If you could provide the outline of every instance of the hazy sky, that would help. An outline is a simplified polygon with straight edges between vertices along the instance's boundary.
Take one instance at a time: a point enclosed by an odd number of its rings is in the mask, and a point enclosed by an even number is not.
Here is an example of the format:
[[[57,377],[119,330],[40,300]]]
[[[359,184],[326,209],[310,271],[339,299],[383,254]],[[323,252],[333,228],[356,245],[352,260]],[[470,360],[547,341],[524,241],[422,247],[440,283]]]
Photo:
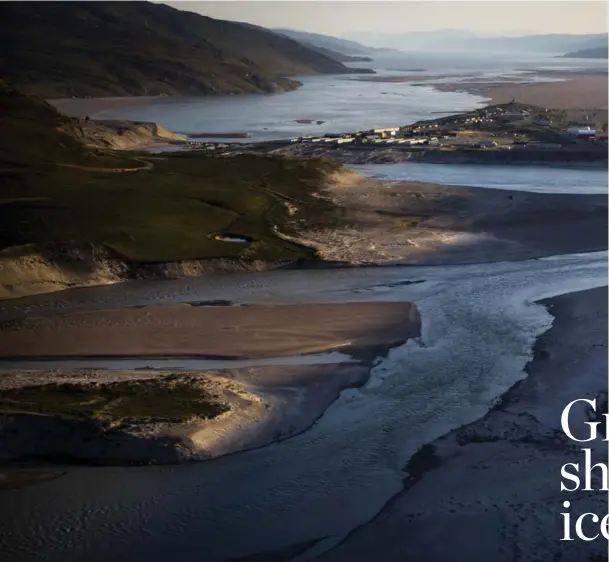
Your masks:
[[[333,1],[319,0],[297,1],[245,1],[217,0],[208,2],[196,1],[164,2],[174,7],[196,12],[216,18],[248,22],[267,27],[287,27],[339,36],[346,32],[367,30],[396,32],[409,30],[450,29],[467,29],[482,34],[494,35],[506,33],[581,33],[604,32],[607,27],[607,3],[603,0],[570,0],[566,1],[544,0],[486,0],[482,1],[436,0],[355,1],[351,0]]]

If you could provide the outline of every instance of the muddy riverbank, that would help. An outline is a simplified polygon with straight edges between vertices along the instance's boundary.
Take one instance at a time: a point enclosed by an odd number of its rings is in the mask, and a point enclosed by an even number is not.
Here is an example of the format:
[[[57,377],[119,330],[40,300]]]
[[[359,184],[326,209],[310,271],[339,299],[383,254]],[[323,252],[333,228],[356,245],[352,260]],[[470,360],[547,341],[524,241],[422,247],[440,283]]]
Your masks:
[[[536,341],[533,359],[527,366],[528,377],[512,387],[485,417],[451,432],[423,448],[408,463],[404,490],[389,503],[374,520],[354,532],[339,546],[316,560],[325,562],[368,561],[381,549],[386,562],[409,560],[455,560],[454,553],[459,552],[459,559],[507,562],[536,559],[581,562],[606,555],[605,540],[561,542],[563,501],[570,500],[573,519],[586,511],[603,515],[607,508],[606,492],[560,493],[560,469],[565,463],[579,462],[581,446],[566,437],[560,427],[560,416],[567,403],[579,398],[592,399],[607,391],[607,286],[596,289],[563,295],[542,301],[555,318],[553,326]],[[607,449],[600,438],[592,444],[595,462],[607,463]],[[578,421],[583,426],[587,418],[584,410],[579,410]],[[599,532],[585,525],[584,530],[590,537]]]
[[[21,489],[3,490],[0,514],[5,522],[0,551],[12,560],[34,562],[43,548],[50,562],[72,562],[85,557],[93,562],[106,560],[119,546],[126,558],[161,562],[171,555],[185,561],[200,558],[202,540],[208,546],[205,559],[215,562],[254,556],[271,559],[271,554],[318,548],[306,554],[307,561],[328,552],[380,512],[385,504],[403,489],[408,461],[422,445],[483,417],[498,398],[522,378],[536,337],[550,327],[552,318],[535,300],[606,284],[606,253],[554,257],[530,261],[441,267],[404,267],[276,272],[116,285],[44,295],[2,303],[2,317],[54,315],[82,309],[93,310],[164,303],[222,299],[238,304],[274,302],[311,303],[357,301],[415,301],[423,319],[421,336],[391,350],[384,359],[376,362],[365,385],[343,391],[307,430],[279,442],[205,462],[168,466],[128,467],[58,467],[63,476]],[[384,536],[383,550],[390,554],[408,545],[402,526],[396,526],[395,536]],[[442,525],[452,525],[454,505],[437,511]],[[476,483],[475,475],[454,485],[465,490]],[[555,492],[558,487],[554,472],[543,476]],[[71,529],[69,539],[56,529]],[[365,560],[370,560],[370,550],[361,549]]]
[[[596,110],[604,111],[606,120],[608,90],[606,70],[604,74],[567,73],[563,74],[556,72],[548,74],[557,81],[542,83],[516,84],[489,84],[470,82],[460,82],[439,84],[433,85],[436,90],[444,92],[453,92],[457,91],[466,92],[491,99],[493,103],[507,103],[514,99],[520,103],[531,104],[543,107],[566,110],[587,108],[592,111]]]
[[[118,309],[29,318],[0,325],[0,358],[37,358],[41,359],[80,357],[192,357],[226,359],[251,359],[288,356],[386,345],[390,347],[417,335],[420,330],[420,319],[416,307],[411,303],[356,303],[226,307],[222,306],[200,306],[196,303]]]
[[[0,462],[51,461],[103,464],[166,464],[208,459],[261,446],[290,437],[309,427],[338,396],[342,389],[364,385],[375,359],[420,334],[421,321],[416,307],[409,302],[324,304],[231,307],[200,305],[196,303],[132,308],[36,317],[7,323],[0,329],[5,346],[0,349],[4,361],[0,376]],[[185,356],[193,358],[267,359],[332,350],[339,349],[345,354],[346,363],[264,366],[207,371],[163,370],[105,370],[102,360],[98,369],[68,369],[53,364],[53,359],[128,357],[150,358],[160,356],[178,362]],[[38,360],[42,370],[18,369],[17,355]]]
[[[447,186],[422,182],[390,181],[367,179],[348,186],[332,186],[324,192],[338,207],[351,211],[352,225],[330,230],[303,230],[300,240],[318,251],[322,259],[354,263],[377,264],[399,263],[420,264],[455,264],[527,259],[564,253],[606,250],[607,200],[606,195],[547,194],[491,189]]]
[[[284,440],[307,429],[337,397],[342,389],[363,385],[368,378],[369,366],[351,365],[316,365],[246,368],[215,371],[180,371],[176,373],[147,370],[130,371],[95,369],[80,370],[26,371],[20,370],[0,373],[0,401],[6,406],[6,390],[28,392],[42,385],[60,385],[80,388],[83,398],[90,389],[102,389],[110,385],[132,386],[134,392],[143,392],[134,386],[143,383],[159,382],[159,393],[168,393],[172,384],[188,384],[204,392],[206,403],[199,407],[200,414],[211,401],[222,408],[222,412],[207,419],[199,414],[182,419],[173,404],[174,417],[163,416],[165,401],[161,395],[147,403],[149,414],[141,418],[134,406],[128,417],[88,417],[85,411],[79,416],[74,403],[72,416],[46,415],[3,411],[0,416],[0,473],[15,486],[31,484],[37,473],[31,466],[50,463],[124,466],[179,463],[206,460]],[[29,470],[15,471],[26,462]],[[40,475],[46,475],[49,470],[38,468]],[[112,402],[106,401],[106,411]]]
[[[312,229],[306,221],[293,219],[290,234],[274,226],[272,235],[307,249],[315,257],[309,260],[273,261],[226,258],[198,259],[169,262],[141,263],[126,259],[104,246],[68,243],[14,247],[0,252],[0,300],[78,287],[109,284],[145,279],[191,278],[226,273],[267,271],[272,269],[392,264],[450,264],[521,259],[566,253],[606,249],[607,199],[604,195],[574,194],[542,194],[473,187],[457,187],[424,182],[386,181],[367,178],[346,168],[320,188],[317,197],[330,203],[335,217],[334,228]]]
[[[271,153],[307,157],[330,157],[348,165],[410,162],[415,163],[433,163],[451,165],[481,165],[480,173],[484,173],[484,166],[507,165],[557,167],[590,168],[607,168],[607,147],[585,148],[541,149],[517,147],[511,150],[495,149],[490,150],[465,148],[447,150],[402,148],[389,146],[385,147],[331,147],[304,143],[287,145],[283,147],[274,149]]]

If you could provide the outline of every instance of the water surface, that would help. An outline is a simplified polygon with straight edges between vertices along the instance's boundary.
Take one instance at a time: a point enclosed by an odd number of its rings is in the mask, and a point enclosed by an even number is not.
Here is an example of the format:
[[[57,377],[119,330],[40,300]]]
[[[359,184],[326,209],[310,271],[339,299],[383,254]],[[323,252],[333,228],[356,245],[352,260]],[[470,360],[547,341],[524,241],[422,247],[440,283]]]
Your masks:
[[[458,113],[486,105],[489,99],[461,92],[438,92],[431,86],[416,87],[412,82],[392,83],[360,81],[370,75],[321,75],[297,77],[304,86],[290,93],[188,98],[166,98],[147,106],[117,108],[96,113],[91,117],[109,119],[129,119],[157,122],[171,130],[184,133],[249,133],[251,140],[280,139],[298,136],[354,131],[380,127],[407,125],[419,120],[437,117],[437,112]],[[418,76],[417,83],[448,74],[459,79],[474,77],[479,81],[492,81],[501,76],[522,77],[527,80],[548,80],[528,73],[542,69],[569,70],[592,67],[599,68],[607,67],[605,61],[560,59],[544,54],[508,53],[435,53],[409,52],[377,55],[371,63],[355,63],[350,66],[373,68],[379,76],[406,75]],[[312,120],[314,123],[297,123],[296,120]],[[439,80],[454,81],[453,77]],[[215,139],[224,142],[228,139]]]
[[[420,163],[405,162],[393,164],[350,165],[350,167],[365,175],[381,179],[395,180],[419,181],[451,185],[480,187],[546,193],[607,194],[609,173],[606,169],[586,168],[581,169],[539,166],[458,165]]]
[[[346,390],[309,431],[281,443],[203,463],[169,467],[112,468],[70,468],[66,476],[33,487],[3,492],[0,507],[3,529],[0,539],[0,558],[17,562],[45,560],[51,562],[105,562],[116,559],[155,562],[219,562],[321,538],[320,548],[329,548],[357,526],[371,519],[402,486],[405,462],[422,444],[483,415],[496,398],[522,377],[536,337],[551,326],[552,318],[545,309],[532,301],[571,291],[606,285],[607,252],[601,252],[527,261],[450,267],[406,267],[345,270],[281,271],[216,278],[146,282],[68,291],[3,303],[2,316],[9,317],[27,310],[37,313],[165,302],[199,301],[203,298],[244,302],[322,302],[411,300],[417,303],[423,319],[422,337],[396,348],[374,368],[369,383],[362,388]]]

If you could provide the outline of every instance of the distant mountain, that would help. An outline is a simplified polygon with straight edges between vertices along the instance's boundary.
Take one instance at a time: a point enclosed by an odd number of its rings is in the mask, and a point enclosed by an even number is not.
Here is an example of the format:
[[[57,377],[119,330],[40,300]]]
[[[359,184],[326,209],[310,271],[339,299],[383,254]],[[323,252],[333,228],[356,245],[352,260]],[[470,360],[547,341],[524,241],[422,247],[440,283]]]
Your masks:
[[[406,50],[458,51],[487,51],[498,52],[507,51],[547,53],[559,53],[607,46],[608,34],[597,34],[579,35],[557,34],[530,35],[495,37],[483,37],[465,30],[432,30],[430,31],[415,31],[400,33],[366,32],[356,32],[343,35],[346,39],[361,41],[375,47],[388,47]]]
[[[331,57],[309,48],[294,40],[259,27],[214,19],[160,4],[145,2],[51,2],[0,2],[0,75],[25,92],[47,97],[182,94],[214,94],[283,91],[295,88],[299,84],[285,76],[321,73],[347,73],[353,71]]]
[[[605,59],[609,58],[609,49],[606,47],[598,47],[600,48],[585,49],[572,52],[562,55],[562,58],[584,58],[601,59]]]
[[[313,45],[319,48],[326,49],[346,55],[369,55],[378,52],[386,51],[391,49],[381,49],[367,46],[357,42],[326,35],[307,32],[283,28],[277,28],[272,30],[302,43]]]
[[[317,46],[307,42],[299,41],[305,46],[310,49],[342,63],[370,62],[374,59],[366,56],[354,55],[348,55],[322,47]]]
[[[459,43],[476,37],[473,33],[466,31],[448,29],[448,30],[414,31],[399,33],[380,32],[370,31],[353,32],[342,35],[345,40],[354,40],[363,42],[375,48],[383,48],[417,50],[441,50],[441,45],[448,43]]]

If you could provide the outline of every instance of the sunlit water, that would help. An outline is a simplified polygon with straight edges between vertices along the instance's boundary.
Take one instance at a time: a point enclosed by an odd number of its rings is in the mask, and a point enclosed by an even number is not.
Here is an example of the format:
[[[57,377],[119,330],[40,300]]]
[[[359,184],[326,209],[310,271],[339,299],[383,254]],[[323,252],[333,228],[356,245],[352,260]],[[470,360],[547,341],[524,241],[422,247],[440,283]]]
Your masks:
[[[401,487],[405,463],[420,445],[484,414],[496,398],[522,377],[535,338],[551,325],[551,315],[533,301],[560,293],[606,285],[606,252],[528,261],[452,267],[413,267],[277,272],[205,279],[143,282],[71,291],[2,303],[2,318],[16,317],[27,309],[36,314],[137,304],[215,299],[241,302],[416,301],[423,318],[422,338],[395,349],[373,369],[369,383],[363,388],[346,390],[313,427],[299,436],[277,444],[204,463],[170,467],[120,468],[73,468],[62,478],[21,490],[3,492],[0,507],[3,529],[0,539],[0,558],[15,561],[45,560],[104,562],[111,559],[161,561],[171,560],[216,562],[327,536],[319,548],[328,548],[356,526],[370,520]],[[407,280],[424,282],[404,285]]]
[[[437,183],[451,185],[493,188],[544,193],[553,193],[606,194],[608,190],[608,173],[606,169],[579,169],[533,166],[457,165],[417,163],[405,162],[406,163],[386,164],[354,165],[348,166],[363,174],[380,179],[418,181]]]
[[[402,486],[405,463],[420,445],[484,414],[496,398],[522,377],[536,337],[551,326],[551,315],[533,301],[565,292],[606,285],[606,252],[529,261],[448,267],[405,267],[236,274],[228,277],[132,283],[56,293],[0,303],[0,320],[81,310],[173,302],[230,301],[234,304],[413,300],[423,318],[422,337],[393,350],[373,370],[365,388],[346,390],[309,431],[281,443],[203,463],[169,467],[117,468],[71,468],[65,477],[23,489],[1,492],[0,560],[66,562],[122,560],[217,562],[323,537],[320,548],[329,548],[357,526],[370,520]],[[474,108],[486,100],[465,94],[440,92],[407,84],[367,83],[342,76],[305,78],[301,90],[283,95],[171,100],[150,106],[104,112],[95,116],[156,121],[173,130],[187,132],[249,132],[258,139],[409,123],[441,111],[456,112]],[[567,191],[572,183],[578,192],[599,192],[602,176],[586,173],[586,179],[561,183],[544,170],[474,168],[417,164],[401,172],[375,165],[375,173],[447,183],[518,189],[528,183],[528,190]],[[412,55],[372,63],[378,70],[402,72],[421,67],[429,74],[453,71],[490,77],[523,68],[575,64],[571,61],[512,60]],[[324,120],[324,125],[297,125],[295,119]]]
[[[459,92],[438,92],[431,86],[419,87],[410,82],[392,83],[360,81],[370,75],[329,75],[297,77],[304,86],[290,93],[188,98],[167,98],[147,106],[117,108],[96,113],[91,117],[110,119],[130,119],[157,122],[173,131],[185,133],[250,133],[250,140],[287,138],[296,136],[404,125],[423,119],[437,117],[436,113],[457,113],[485,105],[489,101],[482,97]],[[379,75],[410,75],[423,76],[419,82],[446,74],[490,80],[506,75],[517,76],[526,71],[544,68],[565,70],[574,68],[607,66],[593,60],[581,61],[555,58],[545,55],[533,56],[521,53],[508,55],[477,53],[411,53],[378,56],[372,63],[355,63],[351,66],[374,68]],[[297,120],[324,121],[322,124],[296,123]]]
[[[288,93],[195,98],[169,98],[151,105],[102,111],[92,116],[101,119],[130,119],[156,122],[173,131],[184,133],[211,133],[241,132],[250,134],[250,140],[281,139],[302,135],[311,135],[398,125],[430,117],[433,111],[466,111],[482,105],[483,98],[455,92],[438,92],[430,88],[419,88],[407,83],[379,83],[354,80],[355,76],[314,76],[298,78],[304,83],[300,89]],[[307,119],[324,122],[320,125],[295,122]],[[234,143],[244,139],[230,139]]]

